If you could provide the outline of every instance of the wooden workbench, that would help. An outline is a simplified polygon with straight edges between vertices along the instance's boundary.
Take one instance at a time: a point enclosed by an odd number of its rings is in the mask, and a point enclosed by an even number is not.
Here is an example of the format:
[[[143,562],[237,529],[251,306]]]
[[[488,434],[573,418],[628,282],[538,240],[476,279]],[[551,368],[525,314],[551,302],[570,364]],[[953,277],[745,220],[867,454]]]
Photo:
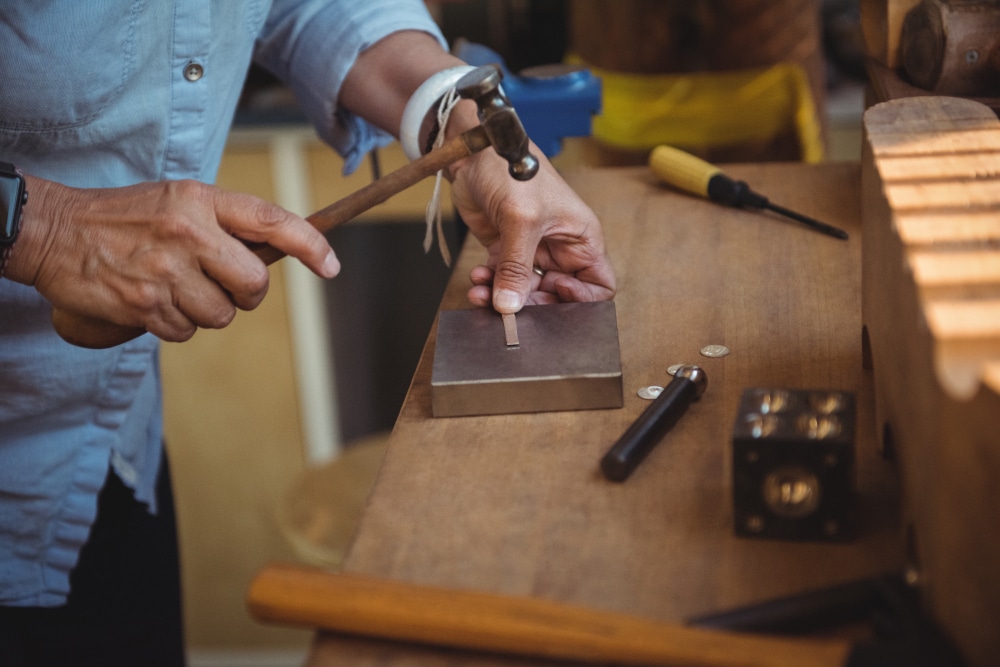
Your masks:
[[[853,164],[732,165],[728,171],[778,203],[848,230],[852,238],[844,243],[773,215],[728,209],[663,188],[645,168],[577,170],[564,176],[601,217],[619,280],[616,300],[625,393],[623,409],[447,419],[431,418],[429,387],[434,338],[432,331],[343,570],[410,582],[530,596],[671,621],[901,568],[903,557],[898,515],[898,490],[893,467],[877,453],[870,371],[862,368],[859,167]],[[842,389],[857,392],[858,537],[850,543],[797,543],[735,538],[732,523],[730,438],[741,392],[751,386]],[[668,383],[667,366],[680,362],[700,364],[708,374],[708,390],[625,484],[606,482],[598,470],[598,459],[649,403],[635,395],[639,387]],[[318,634],[309,661],[310,667],[376,665],[525,664],[513,660]],[[482,250],[474,243],[465,247],[441,308],[464,308],[468,268],[482,260]],[[732,353],[722,358],[703,358],[699,349],[708,344],[726,344]]]

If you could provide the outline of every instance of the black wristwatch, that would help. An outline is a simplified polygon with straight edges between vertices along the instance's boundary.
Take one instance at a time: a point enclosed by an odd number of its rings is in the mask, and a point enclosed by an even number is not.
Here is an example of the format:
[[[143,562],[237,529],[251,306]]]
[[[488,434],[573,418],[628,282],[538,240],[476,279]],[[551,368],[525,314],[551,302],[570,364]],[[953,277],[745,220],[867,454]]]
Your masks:
[[[22,208],[27,201],[28,196],[25,178],[19,169],[12,164],[0,161],[0,217],[0,247],[0,278],[3,278],[12,247],[17,238],[21,223]]]

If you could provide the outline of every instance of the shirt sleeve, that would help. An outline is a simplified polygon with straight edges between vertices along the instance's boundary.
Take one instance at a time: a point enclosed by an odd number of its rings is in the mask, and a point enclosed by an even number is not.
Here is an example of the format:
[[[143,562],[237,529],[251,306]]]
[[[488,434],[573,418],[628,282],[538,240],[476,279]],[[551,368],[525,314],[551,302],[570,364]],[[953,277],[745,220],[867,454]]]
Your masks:
[[[291,87],[310,122],[314,125],[320,137],[345,158],[344,173],[349,174],[356,169],[367,151],[392,141],[392,136],[339,106],[337,102],[344,79],[360,53],[389,34],[403,30],[419,30],[431,34],[447,49],[446,41],[421,0],[276,0],[255,45],[255,61],[273,73]]]

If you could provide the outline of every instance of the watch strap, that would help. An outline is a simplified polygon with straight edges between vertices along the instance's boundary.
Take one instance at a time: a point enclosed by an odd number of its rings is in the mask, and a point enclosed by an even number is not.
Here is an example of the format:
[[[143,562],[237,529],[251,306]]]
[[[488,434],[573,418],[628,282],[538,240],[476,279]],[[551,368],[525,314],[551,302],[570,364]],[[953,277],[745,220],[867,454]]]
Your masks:
[[[3,239],[0,243],[0,279],[4,278],[12,248],[17,238],[21,221],[22,208],[27,198],[27,192],[24,188],[24,178],[22,172],[12,163],[0,161],[0,177],[13,177],[21,180],[21,184],[15,196],[7,204],[13,208],[9,214],[13,216],[13,231],[11,238],[7,239],[5,234]]]
[[[13,244],[11,242],[7,244],[0,244],[0,279],[4,278],[8,261],[10,256]]]

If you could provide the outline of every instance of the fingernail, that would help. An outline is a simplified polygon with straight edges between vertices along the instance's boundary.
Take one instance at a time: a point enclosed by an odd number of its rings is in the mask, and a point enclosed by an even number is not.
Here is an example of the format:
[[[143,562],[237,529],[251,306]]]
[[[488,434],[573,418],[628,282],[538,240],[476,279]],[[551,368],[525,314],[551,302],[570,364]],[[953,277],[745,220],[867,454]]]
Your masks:
[[[321,268],[323,275],[327,278],[335,277],[340,272],[340,263],[333,250],[331,250],[326,257]]]
[[[515,312],[521,309],[523,304],[522,297],[519,293],[508,289],[499,289],[494,292],[493,298],[494,308],[500,312]]]

